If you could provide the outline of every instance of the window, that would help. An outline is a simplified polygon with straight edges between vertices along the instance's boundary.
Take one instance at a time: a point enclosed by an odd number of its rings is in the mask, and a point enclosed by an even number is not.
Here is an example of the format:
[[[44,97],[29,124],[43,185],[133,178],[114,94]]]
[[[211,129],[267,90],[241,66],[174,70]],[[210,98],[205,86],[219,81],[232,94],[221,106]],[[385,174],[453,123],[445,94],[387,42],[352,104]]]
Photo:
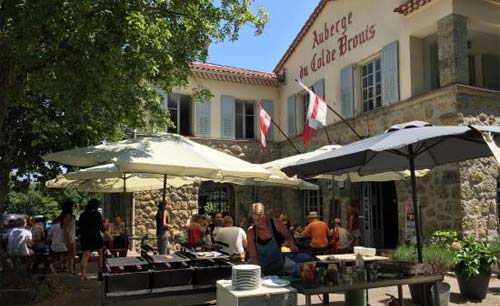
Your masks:
[[[309,104],[309,97],[310,99],[309,93],[306,92],[306,93],[299,96],[301,101],[301,117],[299,117],[303,120],[299,122],[299,131],[302,131],[306,120]]]
[[[303,213],[305,219],[309,213],[309,212],[314,211],[318,212],[320,219],[323,219],[323,206],[322,195],[320,190],[304,190],[303,193],[304,198]]]
[[[233,216],[234,206],[234,194],[233,187],[229,184],[219,184],[212,182],[204,182],[200,187],[198,196],[199,210],[199,214],[209,214],[217,212],[223,213],[227,213]]]
[[[236,138],[243,139],[255,139],[255,119],[254,108],[255,104],[251,102],[239,101],[235,101],[235,129],[236,127],[235,134]]]
[[[371,62],[366,64],[361,67],[361,83],[362,105],[363,112],[371,111],[382,106],[382,81],[381,62],[380,57]]]
[[[186,95],[178,95],[174,94],[172,95],[168,95],[167,100],[167,107],[170,116],[170,120],[174,123],[175,127],[169,127],[166,132],[172,133],[176,133],[187,136],[192,136],[191,123],[191,116],[192,108],[191,97]]]

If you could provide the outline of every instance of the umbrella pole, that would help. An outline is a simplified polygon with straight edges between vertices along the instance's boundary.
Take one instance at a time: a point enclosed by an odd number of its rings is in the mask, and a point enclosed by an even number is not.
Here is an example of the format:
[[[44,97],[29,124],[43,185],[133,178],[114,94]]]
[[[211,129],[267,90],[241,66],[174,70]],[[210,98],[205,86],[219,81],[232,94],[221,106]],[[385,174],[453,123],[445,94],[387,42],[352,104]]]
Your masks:
[[[163,189],[162,200],[162,204],[164,204],[166,200],[166,196],[167,182],[167,176],[168,175],[164,174],[163,183]]]
[[[413,146],[409,144],[408,148],[409,158],[409,162],[411,177],[412,197],[414,209],[415,224],[416,230],[417,253],[418,263],[423,263],[422,250],[422,239],[421,234],[420,215],[419,206],[417,198],[416,181],[415,168],[414,157]]]

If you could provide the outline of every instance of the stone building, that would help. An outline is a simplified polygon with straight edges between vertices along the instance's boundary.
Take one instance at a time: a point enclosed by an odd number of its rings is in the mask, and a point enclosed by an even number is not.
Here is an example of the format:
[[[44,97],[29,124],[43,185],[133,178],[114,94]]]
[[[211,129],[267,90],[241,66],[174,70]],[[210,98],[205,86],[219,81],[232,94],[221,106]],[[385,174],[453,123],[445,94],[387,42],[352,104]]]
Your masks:
[[[185,88],[176,88],[170,95],[163,92],[164,102],[177,126],[170,131],[186,135],[195,140],[252,162],[259,163],[296,154],[294,149],[275,127],[271,128],[268,147],[259,149],[255,104],[258,100],[302,153],[330,143],[347,144],[358,139],[337,116],[329,111],[326,129],[317,130],[310,146],[304,147],[302,143],[302,128],[309,98],[295,80],[299,80],[322,97],[363,136],[371,136],[381,133],[393,124],[414,120],[426,121],[436,125],[475,124],[500,126],[500,2],[491,0],[391,0],[381,1],[359,0],[321,0],[272,72],[261,72],[219,65],[193,63],[191,85]],[[392,248],[407,237],[409,186],[407,181],[376,183],[339,183],[322,180],[317,182],[321,187],[320,191],[300,191],[292,189],[263,187],[258,188],[208,183],[169,190],[168,207],[177,230],[182,230],[192,214],[214,209],[227,211],[236,217],[237,222],[248,215],[249,205],[256,200],[266,201],[272,214],[286,213],[292,222],[302,223],[309,211],[316,209],[325,220],[341,215],[344,220],[347,202],[358,203],[365,244],[380,248]],[[430,174],[417,180],[424,235],[438,229],[451,229],[484,239],[498,236],[500,211],[499,200],[499,166],[492,159],[487,158],[434,168]],[[160,195],[159,191],[129,195],[129,205],[124,211],[136,234],[154,233],[153,218]],[[209,88],[214,97],[210,103],[193,103],[190,96],[194,88]],[[117,206],[108,205],[106,212],[111,215],[118,213]]]

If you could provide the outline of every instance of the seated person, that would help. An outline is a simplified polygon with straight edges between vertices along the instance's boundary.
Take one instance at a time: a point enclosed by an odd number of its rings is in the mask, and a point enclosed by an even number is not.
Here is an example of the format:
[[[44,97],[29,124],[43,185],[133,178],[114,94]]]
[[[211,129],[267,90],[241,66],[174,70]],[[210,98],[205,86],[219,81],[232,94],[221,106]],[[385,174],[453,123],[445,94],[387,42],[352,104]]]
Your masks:
[[[206,244],[205,236],[207,231],[208,224],[204,218],[200,215],[196,214],[191,217],[191,223],[188,230],[188,240],[187,242],[190,247],[198,247]]]
[[[125,225],[122,221],[120,215],[114,217],[114,222],[110,224],[110,231],[113,238],[113,248],[119,250],[114,252],[113,256],[127,257],[128,242],[127,231]]]
[[[220,242],[224,244],[222,250],[224,252],[231,256],[234,255],[238,255],[241,261],[245,261],[245,251],[244,249],[247,245],[247,236],[245,232],[242,228],[234,226],[234,222],[232,216],[227,216],[223,218],[223,227],[219,229],[215,237],[215,243]]]
[[[30,248],[33,244],[32,235],[31,231],[25,228],[24,227],[26,222],[22,219],[17,219],[15,222],[15,226],[9,233],[7,239],[7,255],[13,257],[27,257],[33,255],[33,250]]]
[[[326,252],[328,247],[328,239],[329,229],[327,224],[323,221],[319,220],[318,213],[314,211],[311,211],[308,216],[309,221],[310,223],[306,227],[302,233],[302,237],[310,237],[311,239],[309,246],[311,250],[314,254],[321,254]]]
[[[340,219],[336,218],[334,222],[335,224],[334,229],[330,230],[332,233],[332,253],[337,254],[348,253],[350,249],[351,244],[354,239],[352,235],[344,228],[342,228]]]

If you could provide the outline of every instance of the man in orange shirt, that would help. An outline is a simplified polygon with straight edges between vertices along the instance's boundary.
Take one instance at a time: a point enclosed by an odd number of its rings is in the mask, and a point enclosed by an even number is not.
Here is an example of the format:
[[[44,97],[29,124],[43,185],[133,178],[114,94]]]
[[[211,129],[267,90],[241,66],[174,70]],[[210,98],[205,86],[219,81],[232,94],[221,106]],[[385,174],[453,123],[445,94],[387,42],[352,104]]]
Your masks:
[[[319,220],[318,213],[314,211],[311,211],[308,216],[309,223],[301,234],[305,237],[311,237],[310,247],[314,254],[322,254],[326,252],[328,247],[328,238],[329,228],[327,224],[323,221]]]

